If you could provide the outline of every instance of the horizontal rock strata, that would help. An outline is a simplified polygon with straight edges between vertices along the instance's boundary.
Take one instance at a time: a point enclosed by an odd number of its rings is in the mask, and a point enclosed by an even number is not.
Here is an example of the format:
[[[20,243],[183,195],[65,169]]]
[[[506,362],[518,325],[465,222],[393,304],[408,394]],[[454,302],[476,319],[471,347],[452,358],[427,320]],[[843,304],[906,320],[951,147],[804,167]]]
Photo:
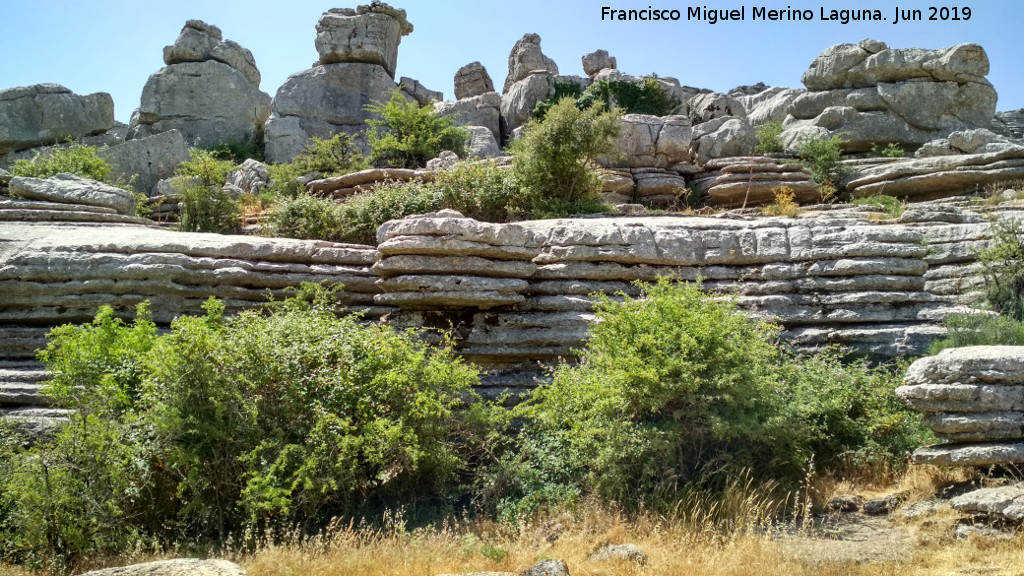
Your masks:
[[[794,200],[800,204],[813,203],[821,201],[821,194],[808,169],[799,163],[781,163],[766,157],[736,157],[709,161],[705,166],[706,171],[695,178],[691,187],[702,197],[706,197],[710,204],[718,206],[756,206],[776,202],[776,192],[785,193],[784,187],[794,196]]]

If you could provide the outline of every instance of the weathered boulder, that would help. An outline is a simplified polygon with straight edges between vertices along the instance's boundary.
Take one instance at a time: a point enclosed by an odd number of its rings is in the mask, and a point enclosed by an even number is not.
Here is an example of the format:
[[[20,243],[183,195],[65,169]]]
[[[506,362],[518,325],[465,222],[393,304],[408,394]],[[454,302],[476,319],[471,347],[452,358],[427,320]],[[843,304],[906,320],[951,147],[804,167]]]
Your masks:
[[[1024,521],[1024,484],[1013,484],[1005,486],[979,489],[953,498],[950,502],[950,506],[955,510],[975,515],[981,515],[1017,523]]]
[[[261,76],[256,66],[254,58],[251,52],[235,42],[223,39],[221,30],[216,26],[197,20],[188,20],[183,28],[178,38],[173,45],[164,48],[164,62],[168,65],[190,62],[219,61],[238,70],[255,86],[259,87]]]
[[[525,78],[507,86],[501,98],[501,117],[505,123],[503,137],[511,134],[518,128],[525,125],[532,118],[532,114],[536,104],[554,95],[554,76],[543,72],[529,75]]]
[[[454,79],[454,92],[456,100],[460,100],[477,96],[490,92],[494,92],[494,88],[493,83],[486,69],[479,61],[469,63],[458,70]]]
[[[119,214],[130,215],[134,214],[135,202],[130,192],[97,181],[71,174],[62,173],[46,179],[23,177],[15,177],[10,180],[9,188],[12,195],[31,200],[42,200],[70,204],[76,204],[115,209]]]
[[[466,126],[466,129],[469,133],[469,138],[466,145],[466,158],[489,158],[501,155],[502,151],[492,131],[485,127],[481,126]]]
[[[247,159],[234,170],[228,173],[226,180],[226,184],[237,188],[246,193],[256,194],[268,184],[270,180],[270,172],[268,166],[254,159]]]
[[[531,567],[521,572],[518,576],[569,576],[569,571],[568,567],[564,561],[559,559],[551,559],[547,560],[543,560]]]
[[[430,90],[414,79],[406,77],[401,77],[399,83],[399,88],[406,94],[422,106],[438,102],[443,100],[443,94],[439,91]]]
[[[593,78],[600,72],[607,69],[617,70],[617,60],[609,54],[606,50],[601,49],[587,54],[582,57],[582,63],[584,72],[588,77]]]
[[[102,149],[98,152],[99,156],[111,164],[111,177],[128,182],[134,175],[138,175],[138,180],[133,184],[134,190],[151,196],[158,181],[174,173],[180,163],[189,160],[188,147],[180,131],[173,129],[165,132],[144,138],[129,140],[116,146]]]
[[[776,162],[771,159],[762,157],[738,157],[707,161],[704,167],[706,171],[695,177],[691,185],[697,193],[707,196],[711,204],[727,206],[753,206],[775,202],[775,189],[783,187],[788,188],[794,195],[794,200],[800,204],[821,201],[820,192],[809,170],[801,164]]]
[[[706,165],[711,159],[741,156],[748,156],[753,153],[757,143],[757,138],[755,130],[746,119],[727,116],[723,116],[694,126],[690,146],[690,154],[698,165]]]
[[[603,162],[609,166],[628,167],[651,167],[685,171],[693,169],[690,149],[693,135],[693,130],[690,120],[685,116],[671,116],[659,117],[647,115],[628,114],[623,117],[617,144],[617,157]]]
[[[319,64],[350,63],[374,64],[383,67],[390,77],[394,78],[397,61],[398,47],[402,37],[413,32],[413,26],[407,20],[405,10],[396,9],[383,2],[375,1],[368,5],[360,6],[353,10],[348,8],[332,9],[322,15],[317,25],[316,47],[320,57]]]
[[[732,117],[740,119],[746,119],[746,111],[743,105],[733,97],[718,93],[706,93],[695,96],[686,103],[690,119],[695,126],[713,120],[724,117]]]
[[[628,560],[644,566],[647,562],[647,556],[636,544],[614,544],[606,543],[588,557],[588,561],[592,562],[610,560]]]
[[[375,101],[386,102],[397,86],[383,67],[373,64],[339,63],[320,66],[291,75],[279,89],[274,99],[272,114],[266,125],[265,142],[265,157],[268,162],[288,162],[305,148],[311,137],[328,138],[341,132],[356,137],[366,130],[365,120],[374,116],[364,108]],[[356,138],[356,143],[366,149],[365,139]]]
[[[975,154],[998,153],[1021,149],[1023,144],[1008,137],[1000,135],[987,129],[980,128],[976,129],[953,132],[946,138],[930,141],[916,151],[915,156],[919,157],[946,156],[964,154]]]
[[[502,101],[501,97],[495,92],[488,92],[475,96],[462,98],[457,101],[443,101],[434,103],[434,111],[439,116],[455,116],[455,125],[468,126],[477,126],[487,128],[497,143],[501,138],[500,124]]]
[[[940,50],[891,49],[879,42],[865,40],[858,45],[842,44],[829,47],[817,57],[802,78],[809,91],[794,100],[781,140],[791,149],[801,138],[843,136],[845,151],[868,151],[872,146],[896,143],[911,149],[956,130],[989,127],[995,112],[996,92],[985,78],[989,70],[987,55],[979,45],[963,44]]]
[[[227,560],[173,559],[91,571],[82,574],[81,576],[245,576],[246,572],[238,565]]]
[[[534,74],[545,74],[553,76],[557,76],[559,72],[556,63],[551,59],[543,54],[541,50],[541,38],[538,34],[528,33],[523,36],[514,46],[508,58],[508,72],[502,92],[506,94],[514,83],[521,81]]]
[[[40,84],[31,86],[12,88],[0,91],[0,156],[12,151],[50,144],[70,138],[102,134],[114,126],[113,101],[108,93],[97,93],[79,96],[63,86],[52,84]]]

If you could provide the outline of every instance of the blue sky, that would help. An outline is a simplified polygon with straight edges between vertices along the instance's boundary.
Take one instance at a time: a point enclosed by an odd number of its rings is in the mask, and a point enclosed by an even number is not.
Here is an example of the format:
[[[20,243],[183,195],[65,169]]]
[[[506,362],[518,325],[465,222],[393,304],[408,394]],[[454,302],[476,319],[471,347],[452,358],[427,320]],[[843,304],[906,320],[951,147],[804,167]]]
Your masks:
[[[555,60],[563,74],[582,74],[581,56],[602,47],[617,57],[619,69],[627,73],[672,76],[689,85],[722,91],[755,82],[801,88],[800,77],[814,57],[829,45],[875,37],[893,47],[937,48],[965,42],[981,43],[989,55],[991,70],[988,77],[999,94],[998,110],[1024,109],[1024,78],[1022,74],[1024,15],[1016,1],[976,0],[945,5],[971,7],[970,21],[927,21],[929,2],[856,0],[843,5],[880,11],[887,21],[839,23],[820,20],[821,3],[794,1],[782,5],[753,2],[645,2],[525,0],[503,2],[459,0],[393,0],[392,5],[406,9],[416,30],[401,43],[397,76],[409,76],[452,98],[454,73],[464,64],[478,60],[485,65],[499,90],[506,74],[508,53],[523,33],[540,33],[543,51]],[[261,88],[272,96],[289,75],[307,68],[317,59],[314,28],[320,14],[332,7],[352,7],[356,4],[328,3],[305,0],[77,0],[0,0],[0,89],[46,82],[63,84],[78,93],[109,92],[114,97],[116,119],[126,122],[137,105],[147,77],[162,67],[162,48],[174,41],[186,19],[200,19],[220,27],[227,39],[235,40],[252,51],[263,78]],[[677,22],[625,22],[601,20],[601,7],[641,9],[649,7],[683,10],[684,20]],[[751,12],[754,7],[812,9],[815,20],[794,22],[751,22]],[[685,12],[689,6],[746,10],[746,22],[685,22]],[[896,8],[921,10],[926,21],[892,23]]]

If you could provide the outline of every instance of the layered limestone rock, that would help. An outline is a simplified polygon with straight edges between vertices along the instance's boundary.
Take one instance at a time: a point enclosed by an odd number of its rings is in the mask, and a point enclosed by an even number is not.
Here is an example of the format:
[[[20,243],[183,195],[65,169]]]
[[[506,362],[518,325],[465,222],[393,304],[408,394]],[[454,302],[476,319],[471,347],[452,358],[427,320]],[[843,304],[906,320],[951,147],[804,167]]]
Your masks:
[[[1020,139],[1024,138],[1024,109],[1017,110],[998,112],[995,115],[989,128],[994,132],[1001,135],[1012,138]]]
[[[684,173],[696,172],[691,153],[691,144],[693,137],[693,127],[689,118],[681,115],[660,117],[648,115],[628,114],[623,116],[617,143],[617,153],[615,158],[605,162],[608,166],[624,168],[661,168]]]
[[[422,85],[419,81],[406,77],[401,77],[399,83],[399,88],[409,97],[416,101],[419,105],[423,106],[444,100],[442,92],[431,90]]]
[[[1012,142],[994,140],[988,131],[969,130],[950,133],[948,138],[928,143],[921,151],[926,157],[901,159],[856,169],[845,182],[845,190],[855,198],[883,194],[897,197],[923,200],[982,191],[987,184],[1010,181],[1024,178],[1024,146]]]
[[[501,130],[500,126],[502,98],[495,92],[491,91],[476,95],[462,98],[457,101],[442,101],[434,104],[434,111],[439,116],[455,116],[455,125],[464,126],[477,126],[486,128],[491,134],[496,143],[501,141]]]
[[[587,54],[582,57],[582,63],[584,72],[588,77],[593,78],[603,70],[617,70],[617,63],[616,58],[612,57],[606,50],[601,49]]]
[[[974,466],[1017,463],[1022,462],[1024,439],[1024,347],[1002,346],[976,346],[944,350],[937,355],[920,359],[910,366],[904,379],[904,385],[896,389],[896,394],[909,408],[924,413],[924,423],[939,437],[950,443],[922,449],[914,452],[914,459],[919,462]]]
[[[510,134],[517,128],[526,124],[530,118],[535,105],[553,95],[555,77],[559,74],[557,66],[554,61],[543,54],[540,47],[541,40],[538,34],[525,34],[515,45],[510,53],[508,61],[508,72],[502,92],[501,114],[506,124],[504,135]]]
[[[821,194],[808,169],[800,163],[781,163],[770,158],[753,156],[710,160],[704,167],[706,171],[694,178],[692,188],[702,197],[706,197],[709,204],[730,207],[763,205],[775,202],[777,193],[793,193],[795,201],[801,204],[821,201]]]
[[[687,110],[693,124],[698,125],[722,117],[730,117],[741,119],[746,119],[746,111],[743,105],[733,97],[719,93],[705,93],[696,96],[687,102]]]
[[[129,140],[121,144],[100,150],[97,154],[111,165],[111,180],[118,181],[131,182],[135,190],[148,196],[154,196],[157,182],[162,179],[174,174],[180,164],[190,159],[187,143],[179,130],[173,129],[159,134],[134,140]]]
[[[525,300],[521,294],[527,285],[526,279],[537,267],[529,261],[538,254],[539,239],[527,230],[513,224],[503,225],[478,222],[452,210],[443,211],[389,222],[378,231],[378,249],[382,258],[374,267],[374,272],[383,277],[376,283],[384,293],[375,297],[377,304],[398,306],[404,310],[461,308],[487,309],[517,304]]]
[[[743,107],[750,123],[755,126],[768,122],[782,122],[786,120],[790,106],[805,90],[778,87],[766,87],[765,89],[749,94],[731,94]]]
[[[758,142],[755,130],[745,118],[741,118],[729,116],[721,116],[693,127],[690,153],[697,165],[704,166],[714,159],[752,155]]]
[[[264,124],[270,113],[270,97],[259,89],[260,76],[251,53],[234,42],[223,40],[220,29],[200,21],[189,20],[174,45],[164,48],[164,59],[166,66],[151,76],[143,89],[140,107],[132,117],[127,138],[131,140],[143,138],[175,129],[179,130],[189,144],[209,147],[231,142],[252,144],[262,140]]]
[[[0,157],[15,151],[51,144],[69,139],[79,139],[83,137],[103,134],[114,126],[114,105],[111,96],[105,92],[79,96],[65,87],[55,84],[41,84],[0,90]]]
[[[382,2],[374,2],[354,9],[332,9],[321,16],[317,26],[316,48],[321,57],[313,68],[292,74],[279,89],[274,99],[271,114],[265,128],[265,157],[268,162],[288,162],[301,152],[313,137],[325,139],[340,133],[348,134],[367,153],[369,149],[364,134],[366,127],[365,121],[374,116],[365,106],[378,102],[387,102],[398,85],[393,81],[400,38],[412,32],[413,28],[406,18],[405,11],[393,8]]]
[[[844,149],[851,152],[868,151],[872,146],[896,143],[911,149],[957,130],[989,127],[995,112],[997,94],[985,77],[989,71],[988,58],[983,48],[975,44],[962,44],[939,50],[907,49],[891,49],[881,42],[866,40],[857,45],[841,44],[828,48],[817,57],[801,78],[808,91],[793,100],[781,139],[789,149],[804,137],[826,138],[841,134]]]
[[[411,34],[414,26],[408,22],[405,10],[394,8],[385,3],[376,0],[370,4],[360,6],[355,9],[341,8],[331,9],[322,15],[317,25],[316,47],[320,57],[320,64],[345,63],[362,63],[382,66],[390,77],[394,78],[397,62],[398,48],[402,37]]]
[[[432,179],[434,174],[429,170],[419,170],[400,168],[372,168],[336,177],[324,178],[311,181],[307,184],[307,189],[315,194],[322,195],[330,194],[336,198],[343,198],[350,195],[371,190],[380,185],[390,182],[397,182],[414,180],[427,181]]]
[[[131,193],[125,190],[86,178],[71,174],[62,173],[49,178],[14,177],[10,180],[9,187],[10,193],[19,198],[30,200],[37,200],[110,209],[121,215],[135,215],[135,201]]]

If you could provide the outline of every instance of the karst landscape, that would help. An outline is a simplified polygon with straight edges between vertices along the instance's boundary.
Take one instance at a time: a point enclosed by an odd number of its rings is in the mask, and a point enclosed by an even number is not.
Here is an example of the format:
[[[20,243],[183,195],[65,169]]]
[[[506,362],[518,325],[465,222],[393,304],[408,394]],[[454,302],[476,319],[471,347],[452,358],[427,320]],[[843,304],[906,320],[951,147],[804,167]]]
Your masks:
[[[188,575],[399,574],[583,575],[588,574],[1020,574],[1024,493],[1024,139],[1024,110],[999,112],[985,49],[975,43],[932,49],[892,46],[870,39],[809,54],[802,89],[749,84],[719,94],[663,76],[629,76],[604,49],[582,55],[585,76],[564,76],[533,33],[513,45],[500,91],[482,64],[470,61],[454,75],[454,99],[395,73],[401,39],[415,31],[404,10],[376,2],[326,11],[316,24],[316,62],[267,94],[253,55],[210,23],[188,20],[147,82],[128,126],[114,121],[112,98],[48,84],[0,89],[0,574]]]

